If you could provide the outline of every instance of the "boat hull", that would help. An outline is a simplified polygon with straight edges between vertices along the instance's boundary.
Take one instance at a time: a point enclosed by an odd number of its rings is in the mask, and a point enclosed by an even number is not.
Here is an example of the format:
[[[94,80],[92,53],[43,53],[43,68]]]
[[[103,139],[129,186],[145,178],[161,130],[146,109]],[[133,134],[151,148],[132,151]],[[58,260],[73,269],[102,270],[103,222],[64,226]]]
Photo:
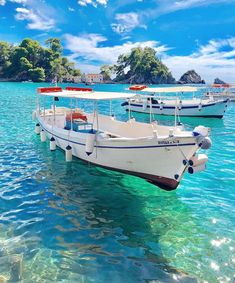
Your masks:
[[[160,141],[156,138],[142,139],[131,139],[127,140],[117,139],[97,139],[92,154],[88,155],[85,149],[87,134],[79,133],[62,129],[60,128],[53,127],[45,122],[41,117],[37,117],[42,129],[46,132],[49,139],[53,136],[57,146],[64,150],[65,150],[69,143],[72,148],[72,154],[78,158],[88,162],[108,169],[117,171],[140,177],[155,185],[156,185],[165,190],[172,190],[176,189],[182,177],[184,172],[187,167],[184,162],[185,159],[189,159],[197,151],[198,146],[193,136],[183,137],[176,137],[163,140],[165,141]]]
[[[200,106],[195,104],[189,105],[183,105],[180,107],[178,107],[177,111],[178,115],[182,116],[195,117],[204,117],[219,118],[223,118],[225,112],[227,107],[227,100],[224,100],[220,101],[214,101]],[[125,106],[127,111],[128,109],[129,111],[129,106],[131,111],[143,113],[147,113],[149,114],[150,112],[157,115],[161,115],[174,116],[175,114],[175,107],[174,105],[165,103],[164,107],[159,104],[155,105],[155,104],[145,106],[144,107],[143,102],[137,102],[133,103],[131,102],[130,104]]]

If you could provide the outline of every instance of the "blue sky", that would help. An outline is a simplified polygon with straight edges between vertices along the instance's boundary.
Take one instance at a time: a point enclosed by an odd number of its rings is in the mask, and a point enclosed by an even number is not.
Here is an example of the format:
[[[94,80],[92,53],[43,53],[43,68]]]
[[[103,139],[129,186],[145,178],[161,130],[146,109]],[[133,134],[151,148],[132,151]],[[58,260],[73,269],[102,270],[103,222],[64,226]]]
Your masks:
[[[83,72],[96,72],[102,64],[114,64],[121,53],[129,52],[133,47],[142,46],[149,46],[155,48],[159,57],[169,68],[177,80],[187,70],[194,69],[208,82],[212,82],[216,76],[228,82],[235,82],[235,0],[0,0],[0,40],[5,40],[16,44],[26,37],[30,37],[39,41],[43,44],[48,37],[61,37],[65,55],[75,62]]]

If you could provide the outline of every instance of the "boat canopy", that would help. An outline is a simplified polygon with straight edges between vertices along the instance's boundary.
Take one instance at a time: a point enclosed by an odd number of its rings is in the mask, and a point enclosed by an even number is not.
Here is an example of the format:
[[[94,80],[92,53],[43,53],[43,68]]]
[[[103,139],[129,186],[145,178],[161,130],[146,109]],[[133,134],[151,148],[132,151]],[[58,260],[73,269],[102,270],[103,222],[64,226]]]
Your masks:
[[[92,101],[106,100],[125,99],[132,98],[137,95],[134,93],[129,93],[113,92],[109,92],[89,91],[80,91],[66,90],[62,90],[64,91],[52,92],[40,92],[40,95],[45,96],[57,97],[66,98],[78,99],[85,100],[94,100]]]
[[[149,88],[149,87],[142,90],[142,91],[146,92],[157,93],[174,93],[179,92],[177,93],[188,92],[195,92],[199,89],[197,87],[187,86],[182,86],[178,87],[159,87]]]

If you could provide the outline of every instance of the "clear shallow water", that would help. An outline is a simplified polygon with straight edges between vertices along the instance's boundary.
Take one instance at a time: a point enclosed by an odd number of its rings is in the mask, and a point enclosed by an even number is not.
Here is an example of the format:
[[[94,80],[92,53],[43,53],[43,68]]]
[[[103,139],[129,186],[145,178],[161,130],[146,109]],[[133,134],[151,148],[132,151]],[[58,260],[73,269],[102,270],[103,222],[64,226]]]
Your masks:
[[[35,105],[35,90],[40,84],[24,83],[0,83],[0,261],[0,277],[10,278],[10,282],[16,282],[22,273],[22,282],[90,282],[101,283],[112,282],[116,283],[123,282],[133,283],[144,282],[177,282],[234,282],[235,270],[235,192],[235,135],[219,135],[217,134],[235,132],[235,103],[231,104],[223,120],[211,119],[182,119],[188,128],[192,129],[199,124],[212,127],[213,146],[208,153],[210,158],[207,171],[192,176],[187,173],[177,191],[165,192],[138,178],[90,166],[77,159],[69,164],[64,161],[63,151],[50,152],[48,143],[42,144],[38,136],[34,134],[34,124],[31,120],[31,113]],[[127,119],[127,116],[117,101],[113,106],[119,119]],[[123,90],[126,86],[114,85],[102,85],[95,88],[106,90]],[[104,103],[99,109],[104,112],[109,112],[109,105]],[[147,121],[147,116],[135,113],[134,116]],[[158,117],[162,123],[168,123],[169,118]]]

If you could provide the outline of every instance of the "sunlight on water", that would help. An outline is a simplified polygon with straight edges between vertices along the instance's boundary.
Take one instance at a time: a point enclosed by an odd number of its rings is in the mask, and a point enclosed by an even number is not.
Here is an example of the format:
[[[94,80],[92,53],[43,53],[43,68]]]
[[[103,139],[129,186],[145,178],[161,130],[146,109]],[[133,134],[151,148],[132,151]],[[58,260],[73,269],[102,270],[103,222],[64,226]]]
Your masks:
[[[64,153],[60,150],[50,152],[48,142],[43,145],[34,133],[34,124],[31,120],[31,113],[35,103],[35,88],[40,84],[20,83],[0,83],[0,210],[0,282],[80,282],[111,283],[126,282],[131,283],[150,282],[234,282],[235,271],[235,232],[234,228],[235,218],[234,214],[235,200],[234,190],[235,184],[235,164],[234,135],[228,134],[235,129],[235,104],[231,104],[223,120],[211,119],[182,119],[187,128],[192,129],[198,124],[211,127],[213,145],[209,152],[208,170],[192,176],[186,174],[177,191],[165,192],[141,179],[88,165],[76,158],[69,164],[64,161]],[[113,106],[119,119],[127,119],[127,114],[120,106],[120,102],[116,102]],[[97,89],[122,91],[126,86],[116,85],[99,85]],[[99,110],[109,113],[109,105],[104,103]],[[133,114],[140,119],[147,121],[146,115]],[[169,123],[166,118],[159,116],[161,123]]]

